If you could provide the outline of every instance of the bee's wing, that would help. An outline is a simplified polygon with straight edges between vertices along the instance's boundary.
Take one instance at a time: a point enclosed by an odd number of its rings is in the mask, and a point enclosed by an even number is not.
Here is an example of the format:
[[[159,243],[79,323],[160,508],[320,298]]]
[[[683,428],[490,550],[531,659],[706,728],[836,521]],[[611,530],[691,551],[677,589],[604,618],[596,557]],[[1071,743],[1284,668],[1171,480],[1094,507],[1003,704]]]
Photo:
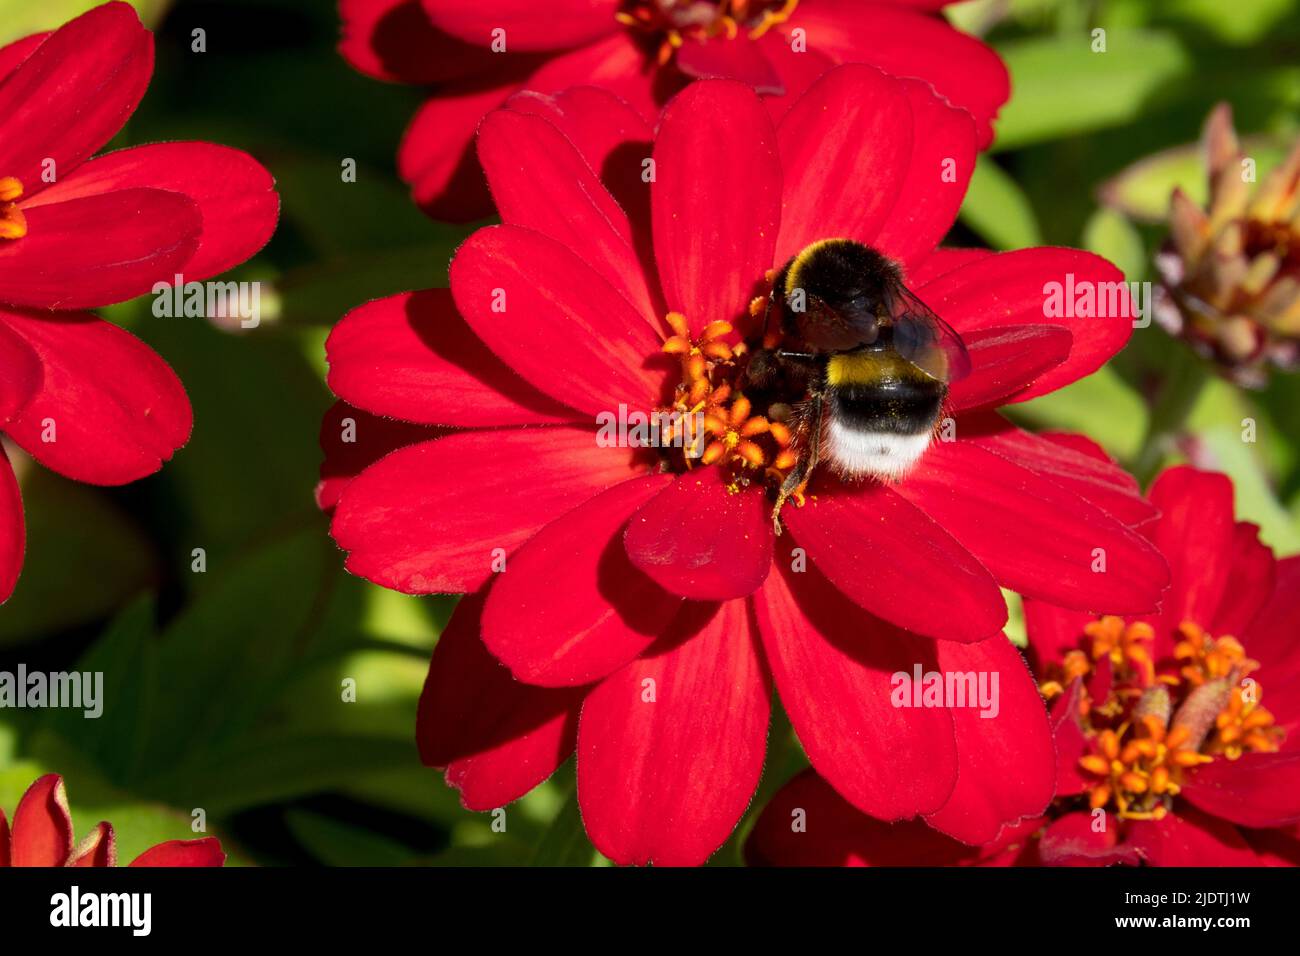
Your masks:
[[[971,365],[968,353],[959,335],[912,292],[900,284],[894,290],[893,345],[900,355],[935,379],[951,383],[965,377],[970,371]]]

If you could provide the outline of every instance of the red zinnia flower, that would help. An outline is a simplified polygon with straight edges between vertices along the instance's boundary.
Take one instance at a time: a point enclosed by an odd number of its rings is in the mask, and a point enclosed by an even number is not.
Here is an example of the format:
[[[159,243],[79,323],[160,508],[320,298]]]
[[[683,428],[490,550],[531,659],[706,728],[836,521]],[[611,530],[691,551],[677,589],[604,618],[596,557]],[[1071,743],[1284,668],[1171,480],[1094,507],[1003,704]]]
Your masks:
[[[108,822],[101,822],[78,844],[74,842],[74,832],[62,778],[54,773],[40,778],[29,787],[15,810],[12,834],[2,808],[0,811],[0,867],[112,867],[117,865],[114,829]],[[189,841],[171,840],[148,849],[128,864],[133,867],[220,867],[226,858],[218,839],[209,837]]]
[[[1184,866],[1300,864],[1300,650],[1294,639],[1300,612],[1300,556],[1278,561],[1258,539],[1258,527],[1233,520],[1232,486],[1226,477],[1181,467],[1166,471],[1153,485],[1150,498],[1162,514],[1149,533],[1168,559],[1174,580],[1158,615],[1100,617],[1027,600],[1028,633],[1036,672],[1050,675],[1043,688],[1052,699],[1058,760],[1057,797],[1047,816],[1010,827],[985,846],[964,846],[918,824],[890,826],[857,813],[811,771],[791,782],[766,808],[746,848],[750,861],[786,865],[895,865],[940,864],[1099,865],[1118,863]]]
[[[182,273],[188,281],[206,279],[247,259],[268,241],[278,217],[278,199],[269,173],[244,152],[204,143],[171,143],[128,148],[91,159],[123,126],[145,93],[153,68],[153,38],[130,6],[117,1],[94,9],[51,34],[34,35],[0,49],[0,367],[0,429],[42,464],[72,479],[103,485],[123,484],[152,473],[188,439],[193,419],[183,386],[163,360],[132,335],[89,313],[47,311],[89,308],[129,300]],[[17,483],[6,461],[0,463],[0,601],[10,595],[23,562],[24,527]]]
[[[1153,517],[1131,479],[1107,460],[1014,428],[990,408],[1049,392],[1094,370],[1128,340],[1129,318],[1044,319],[1044,283],[1072,272],[1078,281],[1117,281],[1118,270],[1091,254],[1057,248],[1014,253],[933,250],[954,220],[976,155],[974,122],[917,81],[898,80],[866,66],[839,66],[817,81],[775,128],[756,94],[734,81],[700,80],[672,101],[654,138],[636,113],[601,90],[518,96],[483,122],[478,149],[505,224],[476,231],[452,262],[452,288],[373,302],[345,317],[329,339],[330,386],[346,403],[417,424],[397,426],[343,410],[327,426],[322,504],[338,503],[331,530],[353,572],[403,592],[468,592],[435,651],[420,713],[419,740],[426,763],[444,767],[470,808],[492,808],[521,795],[552,772],[577,743],[579,800],[596,847],[617,861],[700,862],[725,839],[749,801],[762,767],[772,677],[809,757],[849,800],[884,819],[930,814],[946,831],[985,840],[1006,820],[1041,811],[1051,794],[1052,749],[1044,706],[1019,656],[999,632],[1007,617],[999,584],[1080,608],[1104,601],[1141,612],[1155,606],[1168,572],[1157,551],[1130,527]],[[789,432],[738,391],[737,364],[759,334],[748,307],[774,269],[812,240],[849,236],[901,262],[915,291],[964,336],[974,370],[948,393],[954,441],[937,441],[903,482],[846,484],[819,469],[805,507],[784,510],[788,534],[774,538],[766,490],[789,469]],[[591,417],[620,408],[703,407],[714,441],[693,469],[678,455],[599,446]],[[1001,717],[984,721],[966,711],[893,708],[889,675],[916,666],[1001,674]],[[647,154],[657,172],[650,188],[639,177]],[[430,425],[461,429],[420,443]]]
[[[492,209],[470,147],[481,118],[521,88],[550,94],[571,86],[594,85],[613,91],[652,123],[662,105],[692,78],[727,78],[741,81],[763,94],[776,119],[824,70],[841,63],[867,63],[900,77],[919,77],[977,119],[981,149],[992,141],[991,121],[1010,94],[1009,77],[999,57],[981,42],[950,27],[937,12],[954,0],[475,0],[341,0],[344,37],[339,50],[357,70],[383,80],[438,85],[411,124],[399,154],[399,168],[419,204],[435,218],[465,221],[488,215]]]

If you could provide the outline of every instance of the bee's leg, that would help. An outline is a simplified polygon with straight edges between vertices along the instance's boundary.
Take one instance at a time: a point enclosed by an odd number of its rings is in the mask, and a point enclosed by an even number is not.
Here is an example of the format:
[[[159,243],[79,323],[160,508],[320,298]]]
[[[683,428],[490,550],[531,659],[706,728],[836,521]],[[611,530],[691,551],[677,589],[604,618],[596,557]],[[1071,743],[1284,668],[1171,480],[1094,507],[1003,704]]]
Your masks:
[[[783,530],[779,515],[787,499],[799,492],[819,462],[822,437],[825,405],[825,395],[820,391],[816,391],[811,394],[804,422],[806,426],[805,449],[789,474],[782,483],[772,514],[774,532],[779,536]]]

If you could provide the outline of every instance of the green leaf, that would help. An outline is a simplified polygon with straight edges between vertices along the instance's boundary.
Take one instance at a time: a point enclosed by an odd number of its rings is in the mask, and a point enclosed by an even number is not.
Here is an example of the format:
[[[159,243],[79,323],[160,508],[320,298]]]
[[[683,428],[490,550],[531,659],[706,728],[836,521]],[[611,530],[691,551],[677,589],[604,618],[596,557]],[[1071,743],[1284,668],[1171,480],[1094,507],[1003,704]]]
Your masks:
[[[1190,144],[1162,151],[1138,161],[1104,183],[1099,190],[1100,197],[1106,205],[1142,222],[1163,222],[1167,219],[1171,194],[1179,187],[1197,204],[1204,205],[1209,197],[1204,160],[1198,145]],[[1246,154],[1256,161],[1256,177],[1259,182],[1282,160],[1288,145],[1278,138],[1252,137],[1242,141]]]
[[[27,551],[19,584],[0,617],[0,646],[96,621],[111,616],[115,609],[156,581],[159,562],[150,539],[111,502],[106,493],[65,479],[23,460],[21,487],[27,527]]]
[[[586,835],[575,790],[560,809],[551,825],[544,832],[531,861],[532,866],[591,866],[598,854]]]
[[[463,238],[469,229],[432,222],[419,211],[405,188],[386,170],[359,165],[355,182],[344,182],[340,162],[330,159],[300,156],[286,158],[275,166],[277,185],[283,199],[283,215],[298,228],[321,257],[350,257],[369,250],[393,249],[431,243],[443,236]]]
[[[317,373],[304,356],[295,337],[265,324],[245,334],[230,334],[216,330],[204,320],[145,316],[133,330],[168,361],[186,386],[194,408],[194,431],[191,440],[167,465],[160,478],[175,494],[167,534],[180,540],[172,560],[188,575],[192,547],[206,548],[209,567],[220,567],[236,548],[251,540],[265,539],[268,531],[314,519],[316,509],[310,493],[317,481],[321,453],[317,439],[318,424],[331,399]]]
[[[1215,469],[1225,472],[1233,480],[1237,520],[1252,522],[1260,526],[1260,539],[1281,556],[1300,552],[1300,529],[1288,511],[1277,499],[1254,449],[1242,441],[1240,430],[1226,424],[1198,431],[1198,437],[1205,445]]]
[[[1107,209],[1097,209],[1085,225],[1081,243],[1084,248],[1104,257],[1120,268],[1128,281],[1142,281],[1148,273],[1147,251],[1141,235],[1133,224],[1120,213]]]
[[[351,734],[345,735],[290,736],[279,739],[260,740],[252,736],[243,736],[218,751],[196,752],[174,770],[155,764],[163,772],[141,783],[142,788],[169,795],[171,802],[192,802],[219,816],[255,806],[340,789],[356,777],[419,760],[413,741],[399,741],[391,738]]]
[[[962,222],[979,234],[992,246],[1001,250],[1017,249],[1041,244],[1042,238],[1032,206],[1014,179],[993,160],[981,155],[977,161],[967,194],[960,212]]]
[[[1060,37],[1038,37],[1008,41],[997,46],[1011,72],[1013,96],[999,116],[995,149],[1007,150],[1060,137],[1135,121],[1170,88],[1193,72],[1194,63],[1178,38],[1167,32],[1110,30],[1106,36],[1106,52],[1092,52],[1092,37],[1085,33]]]
[[[211,567],[195,598],[160,634],[154,635],[151,610],[146,601],[131,609],[77,666],[106,673],[104,716],[95,722],[61,711],[46,711],[49,743],[39,751],[80,754],[116,785],[180,806],[203,806],[215,815],[270,801],[343,788],[357,779],[379,771],[419,765],[411,733],[417,699],[427,666],[427,651],[398,644],[359,652],[368,585],[344,574],[321,522],[295,535],[277,539],[235,561]],[[341,676],[357,680],[356,702],[343,699]]]
[[[129,781],[138,773],[149,733],[148,718],[159,682],[157,670],[157,636],[154,621],[155,608],[151,599],[141,598],[126,607],[107,631],[76,664],[76,671],[103,674],[101,716],[86,720],[82,711],[56,709],[46,712],[45,729],[59,735],[67,745],[74,748],[100,768],[110,780]]]
[[[1157,11],[1161,19],[1181,21],[1198,30],[1206,32],[1226,44],[1246,46],[1266,40],[1274,29],[1289,15],[1295,12],[1294,0],[1162,0]]]
[[[5,44],[34,33],[53,30],[93,8],[102,5],[103,0],[43,0],[39,4],[28,0],[0,0],[0,44]],[[128,0],[136,9],[145,25],[152,28],[158,24],[173,0]]]
[[[1095,373],[1057,391],[1004,409],[1013,419],[1035,430],[1063,430],[1083,433],[1099,443],[1112,455],[1122,459],[1129,459],[1136,455],[1145,435],[1148,412],[1146,405],[1110,364]]]
[[[359,253],[342,260],[286,272],[275,285],[282,304],[282,321],[289,325],[315,325],[332,326],[348,311],[366,302],[406,291],[446,286],[449,263],[457,245],[466,235],[461,231],[447,231],[441,240],[434,236],[425,245],[390,250],[379,253]]]
[[[412,862],[414,854],[399,842],[360,827],[350,825],[336,818],[299,809],[290,809],[285,814],[285,823],[296,838],[326,866],[361,866],[388,867],[405,866]]]
[[[196,832],[192,829],[193,817],[187,811],[132,797],[107,785],[92,773],[46,762],[21,761],[0,768],[0,807],[11,820],[18,801],[29,786],[46,773],[58,773],[63,777],[74,830],[74,845],[90,833],[99,822],[106,821],[113,826],[119,866],[124,866],[150,847],[171,840],[192,840],[207,836],[221,837],[221,833],[211,830]],[[239,863],[230,846],[222,846],[231,857],[229,863]]]
[[[1300,529],[1279,499],[1270,473],[1274,462],[1288,462],[1295,450],[1286,442],[1286,433],[1270,421],[1266,408],[1256,406],[1251,397],[1221,379],[1213,378],[1207,383],[1189,417],[1188,427],[1202,447],[1202,452],[1210,467],[1228,474],[1234,483],[1237,519],[1260,525],[1262,540],[1280,554],[1289,554],[1300,550]],[[1254,420],[1253,441],[1245,440],[1247,419]]]

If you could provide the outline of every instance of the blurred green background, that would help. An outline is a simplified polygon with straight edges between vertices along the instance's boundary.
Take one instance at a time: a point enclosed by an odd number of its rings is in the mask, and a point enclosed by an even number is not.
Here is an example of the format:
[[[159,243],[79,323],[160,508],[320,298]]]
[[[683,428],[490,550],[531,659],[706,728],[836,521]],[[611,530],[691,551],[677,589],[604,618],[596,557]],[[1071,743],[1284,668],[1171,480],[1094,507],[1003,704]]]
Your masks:
[[[312,497],[319,461],[317,428],[332,399],[324,385],[323,340],[348,308],[387,293],[445,284],[448,256],[469,230],[429,222],[411,206],[393,168],[396,146],[422,92],[364,79],[336,56],[336,5],[323,0],[135,0],[158,37],[158,66],[150,92],[119,144],[197,137],[248,149],[274,171],[285,205],[279,233],[265,252],[232,276],[265,281],[262,327],[233,334],[196,319],[155,319],[144,301],[107,311],[159,351],[180,374],[195,406],[195,437],[158,475],[122,489],[94,489],[56,477],[16,455],[29,525],[28,559],[15,597],[0,610],[0,670],[104,670],[108,705],[98,721],[73,712],[0,710],[0,805],[10,814],[24,788],[43,771],[64,773],[79,837],[101,818],[115,823],[123,861],[163,838],[191,838],[190,812],[200,807],[236,863],[342,865],[600,863],[580,829],[570,764],[510,811],[506,834],[492,833],[489,817],[464,811],[439,774],[420,766],[413,740],[415,705],[431,648],[454,602],[389,593],[347,575]],[[949,12],[953,20],[999,48],[1015,82],[993,152],[982,158],[952,243],[1006,249],[1045,243],[1087,247],[1115,261],[1132,280],[1152,279],[1151,257],[1164,235],[1158,220],[1176,183],[1204,197],[1195,142],[1206,114],[1220,98],[1233,103],[1240,133],[1254,137],[1261,178],[1300,131],[1300,11],[1295,0],[977,0]],[[1207,374],[1185,348],[1154,326],[1137,332],[1129,349],[1094,377],[1015,411],[1029,427],[1083,430],[1127,464],[1150,471],[1172,416],[1162,403],[1172,376],[1190,377],[1200,385],[1188,421],[1205,456],[1236,481],[1239,510],[1281,554],[1300,550],[1300,379],[1276,376],[1267,390],[1247,394]],[[85,0],[0,0],[0,42],[56,25],[95,4]],[[757,807],[805,762],[779,712]],[[1174,149],[1123,186],[1123,210],[1102,207],[1098,189],[1136,159]],[[735,864],[754,810],[713,863]],[[359,163],[358,182],[343,184],[339,164],[350,157]],[[1107,30],[1106,54],[1090,52],[1090,30]],[[191,30],[207,30],[207,53],[190,52]],[[1245,417],[1258,421],[1258,443],[1239,439]],[[192,549],[206,549],[207,572],[191,572]],[[356,702],[341,699],[344,678],[357,681]]]

